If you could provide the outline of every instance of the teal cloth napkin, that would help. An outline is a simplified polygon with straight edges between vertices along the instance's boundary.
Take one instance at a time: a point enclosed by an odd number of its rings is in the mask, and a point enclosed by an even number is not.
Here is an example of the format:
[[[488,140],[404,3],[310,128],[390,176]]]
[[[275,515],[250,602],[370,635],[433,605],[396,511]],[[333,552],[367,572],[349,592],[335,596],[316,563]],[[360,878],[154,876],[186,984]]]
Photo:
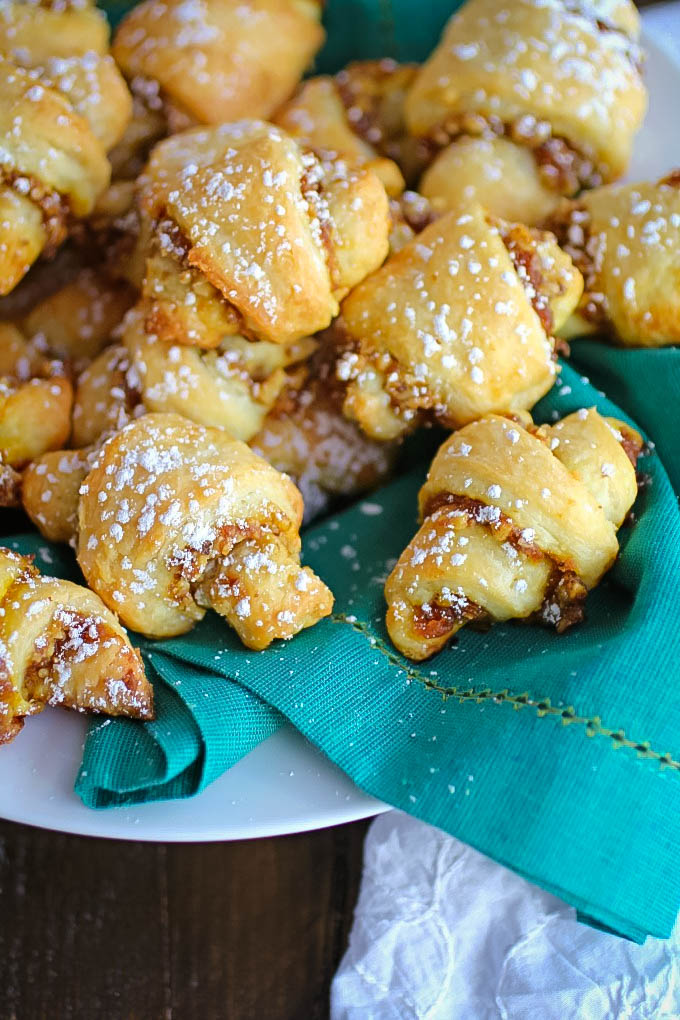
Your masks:
[[[416,526],[416,495],[426,470],[425,463],[351,508],[305,532],[306,561],[331,585],[337,599],[333,618],[260,654],[244,649],[224,623],[212,613],[186,637],[140,645],[156,683],[159,713],[155,723],[93,722],[75,788],[87,804],[99,807],[195,793],[287,718],[367,792],[448,831],[567,900],[595,922],[634,939],[669,935],[680,900],[678,795],[680,791],[680,635],[677,587],[680,570],[680,518],[676,497],[657,453],[642,458],[641,469],[650,477],[636,504],[637,523],[621,531],[621,555],[609,577],[589,596],[587,622],[561,636],[536,626],[500,625],[485,634],[464,630],[455,644],[421,667],[409,664],[391,648],[384,627],[383,579]],[[559,384],[536,410],[537,421],[595,404],[602,413],[623,414],[566,364]],[[70,555],[48,549],[50,571],[62,573]],[[39,538],[14,542],[21,550],[45,548]]]
[[[241,647],[225,623],[211,613],[193,632],[177,640],[139,643],[156,689],[158,716],[153,724],[100,720],[91,724],[75,788],[86,804],[97,807],[193,795],[288,719],[369,793],[451,833],[570,902],[592,922],[634,939],[669,936],[680,901],[680,760],[679,645],[680,516],[673,485],[680,486],[677,397],[680,380],[680,351],[620,351],[589,340],[574,345],[573,366],[564,365],[560,382],[534,412],[538,421],[594,404],[604,413],[627,417],[595,387],[613,395],[657,445],[640,463],[649,480],[636,501],[636,524],[621,531],[621,556],[603,584],[589,597],[587,622],[563,635],[521,624],[497,626],[485,635],[464,630],[454,644],[425,665],[412,666],[391,648],[384,627],[383,579],[416,527],[416,497],[430,458],[411,454],[409,472],[370,498],[306,531],[305,559],[331,585],[337,599],[333,617],[289,641],[257,654]],[[320,63],[335,66],[351,55],[422,56],[434,40],[451,5],[336,0],[327,6],[331,40]],[[10,544],[37,553],[39,566],[65,576],[74,570],[72,555],[29,535]]]

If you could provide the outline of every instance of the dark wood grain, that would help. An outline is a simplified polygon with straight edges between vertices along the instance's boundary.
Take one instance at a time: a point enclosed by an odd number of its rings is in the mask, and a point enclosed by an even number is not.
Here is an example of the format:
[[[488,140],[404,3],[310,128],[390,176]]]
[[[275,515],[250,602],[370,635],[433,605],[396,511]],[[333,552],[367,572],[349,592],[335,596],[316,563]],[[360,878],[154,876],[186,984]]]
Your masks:
[[[328,1016],[329,983],[346,944],[361,871],[362,846],[367,822],[307,834],[226,844],[186,845],[140,844],[78,838],[0,822],[0,1020],[31,1020],[59,1018],[120,1020],[233,1020],[314,1020]]]

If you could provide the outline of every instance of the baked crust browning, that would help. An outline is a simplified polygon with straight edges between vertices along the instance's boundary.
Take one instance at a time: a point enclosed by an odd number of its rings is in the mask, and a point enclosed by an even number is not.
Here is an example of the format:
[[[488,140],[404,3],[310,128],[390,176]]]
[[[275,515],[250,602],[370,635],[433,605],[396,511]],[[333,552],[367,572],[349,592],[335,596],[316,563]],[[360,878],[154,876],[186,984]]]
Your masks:
[[[246,121],[214,128],[190,130],[159,143],[152,155],[142,196],[143,209],[157,228],[143,292],[149,304],[149,329],[169,340],[215,347],[227,332],[281,344],[291,343],[328,326],[346,292],[380,264],[387,253],[389,226],[388,198],[378,178],[369,170],[350,172],[340,164],[323,164],[311,153],[305,153],[280,129],[260,122]]]
[[[147,0],[133,8],[121,22],[113,41],[113,55],[132,84],[138,79],[155,83],[172,131],[174,121],[185,127],[195,123],[224,123],[246,117],[268,117],[290,96],[325,37],[320,22],[321,4],[311,0],[176,0]]]
[[[299,566],[302,497],[291,481],[222,430],[201,427],[173,414],[148,414],[131,423],[104,444],[81,489],[78,530],[78,559],[88,583],[129,627],[155,638],[187,632],[210,606],[226,618],[249,648],[264,648],[277,638],[288,637],[331,612],[332,595],[311,570]]]
[[[531,407],[552,385],[556,372],[553,354],[552,322],[562,321],[577,303],[582,284],[579,273],[559,250],[553,238],[519,226],[494,222],[475,204],[462,213],[453,211],[434,221],[363,282],[345,299],[337,329],[341,351],[337,375],[348,384],[343,411],[375,439],[393,439],[428,416],[455,428],[491,410],[520,413]]]
[[[93,133],[87,120],[77,112],[62,93],[36,80],[34,74],[0,57],[0,131],[3,137],[3,149],[0,164],[0,213],[2,217],[3,237],[0,246],[0,294],[6,294],[13,289],[43,249],[53,249],[65,238],[70,217],[83,217],[91,211],[98,196],[109,183],[110,169],[103,147]]]
[[[460,200],[460,192],[487,205],[493,212],[531,224],[539,223],[559,197],[620,178],[628,166],[633,140],[646,111],[646,93],[640,72],[641,52],[636,42],[640,22],[632,3],[589,4],[523,0],[506,6],[498,0],[471,0],[451,18],[436,49],[420,70],[406,100],[406,121],[412,133],[430,140],[433,151],[441,151],[423,182],[424,194],[444,208]]]
[[[576,312],[560,333],[566,337],[603,332],[625,346],[659,347],[680,342],[680,188],[677,177],[671,174],[657,183],[648,182],[604,187],[585,194],[558,209],[550,222],[565,249],[583,272],[585,290]]]
[[[146,678],[139,653],[132,647],[117,619],[94,593],[79,585],[41,575],[28,557],[19,556],[7,549],[0,549],[0,601],[3,611],[0,615],[0,743],[12,740],[22,727],[24,718],[42,711],[46,705],[58,705],[80,711],[147,719],[153,718],[153,691]]]
[[[14,468],[20,468],[47,450],[58,449],[67,441],[71,429],[72,385],[64,373],[64,364],[45,358],[28,343],[14,326],[0,323],[0,462]]]
[[[419,497],[422,524],[386,582],[387,626],[393,643],[408,657],[419,660],[436,653],[465,623],[522,619],[550,623],[560,632],[582,619],[584,598],[614,562],[618,549],[616,533],[637,495],[635,468],[629,456],[641,448],[641,438],[621,422],[601,417],[595,409],[584,409],[551,426],[525,428],[502,416],[488,415],[454,433],[438,451]]]

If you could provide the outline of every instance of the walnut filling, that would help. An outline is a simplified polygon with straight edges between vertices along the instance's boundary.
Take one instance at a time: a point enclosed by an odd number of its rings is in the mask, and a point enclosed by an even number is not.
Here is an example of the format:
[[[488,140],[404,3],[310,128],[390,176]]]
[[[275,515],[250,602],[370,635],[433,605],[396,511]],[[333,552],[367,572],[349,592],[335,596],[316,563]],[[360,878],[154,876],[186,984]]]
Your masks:
[[[633,467],[637,467],[637,461],[642,452],[644,444],[641,444],[641,440],[638,434],[622,423],[620,427],[620,437],[619,441],[622,448],[631,462]]]
[[[507,543],[533,561],[547,560],[552,562],[551,578],[545,591],[542,606],[531,618],[550,625],[554,625],[559,633],[583,618],[583,604],[588,590],[568,562],[559,562],[543,551],[532,541],[527,540],[526,529],[520,529],[498,508],[464,496],[443,492],[432,498],[425,507],[424,517],[428,518],[442,508],[453,509],[463,514],[471,521],[489,528],[500,543]],[[474,606],[475,612],[466,606],[456,612],[464,611],[466,615],[455,619],[479,619],[484,613],[480,606]],[[446,631],[440,630],[437,636],[441,636]]]
[[[0,181],[19,195],[28,199],[40,209],[47,240],[43,253],[48,256],[52,255],[67,236],[71,213],[70,205],[67,198],[56,191],[48,188],[35,178],[17,171],[0,168]]]
[[[481,625],[489,616],[481,607],[467,599],[464,595],[451,595],[452,601],[445,604],[433,599],[421,606],[414,607],[413,614],[413,630],[427,640],[438,639],[448,634],[460,624],[476,622]]]
[[[163,211],[153,225],[154,246],[162,256],[170,258],[177,264],[181,275],[180,282],[186,290],[185,304],[190,312],[196,304],[196,299],[189,296],[194,291],[194,285],[199,285],[202,289],[209,288],[209,299],[219,303],[224,311],[226,320],[221,331],[224,335],[239,333],[252,339],[257,339],[247,328],[239,311],[220,291],[206,280],[196,268],[189,263],[189,253],[193,245],[175,221],[167,216],[167,212]],[[161,301],[176,304],[172,296],[165,294],[159,295],[154,281],[149,288],[145,279],[143,291],[153,304]],[[159,312],[153,311],[147,318],[147,327],[152,333],[157,327],[156,316]],[[175,338],[181,342],[182,338],[179,336]],[[173,336],[166,336],[170,341]]]
[[[140,692],[138,680],[140,668],[138,654],[131,647],[125,648],[111,629],[101,618],[65,608],[58,608],[47,631],[36,640],[34,653],[25,671],[23,685],[30,699],[42,704],[62,705],[82,711],[102,710],[115,714],[117,709],[129,712],[132,708],[142,717],[149,717],[150,711],[146,695]],[[92,681],[93,671],[102,675],[95,685]]]
[[[383,155],[390,155],[388,149],[390,136],[401,126],[387,118],[385,87],[389,81],[399,70],[399,66],[394,60],[387,58],[373,63],[369,74],[364,68],[350,66],[337,74],[335,80],[339,96],[344,106],[350,123],[354,132]]]
[[[542,179],[546,186],[562,195],[572,195],[580,190],[600,186],[605,178],[605,168],[594,164],[592,159],[582,153],[566,139],[553,135],[551,125],[546,120],[539,120],[530,114],[524,114],[508,124],[492,114],[487,116],[477,113],[466,113],[450,118],[434,130],[429,140],[432,160],[439,151],[464,136],[483,137],[507,137],[518,145],[531,149]]]
[[[605,294],[596,289],[598,276],[601,271],[604,251],[599,236],[590,234],[591,217],[589,212],[580,203],[573,203],[561,215],[557,214],[551,219],[550,228],[557,238],[558,244],[570,257],[583,276],[584,282],[584,291],[578,310],[580,315],[594,324],[602,324],[608,320],[608,304]]]
[[[413,64],[400,65],[390,58],[351,64],[335,76],[335,83],[339,97],[345,108],[347,119],[354,133],[381,155],[395,161],[400,167],[409,183],[415,183],[430,154],[430,147],[427,140],[414,138],[408,134],[404,120],[404,100],[418,67]]]
[[[535,249],[530,244],[530,237],[524,226],[518,225],[501,230],[501,236],[525,291],[547,335],[552,335],[554,324],[553,316],[541,267],[541,261]]]
[[[5,464],[0,461],[0,507],[16,507],[20,505],[21,483],[21,475],[9,465]]]
[[[389,239],[391,252],[398,251],[429,225],[437,217],[428,199],[414,191],[406,190],[397,198],[389,199],[390,225]]]
[[[674,170],[659,181],[659,186],[676,187],[680,188],[680,168]]]
[[[332,233],[333,225],[327,201],[324,195],[324,167],[315,154],[309,150],[303,150],[302,155],[302,161],[305,168],[300,180],[301,194],[307,205],[310,218],[310,226],[317,242],[323,250],[328,267],[331,280],[335,287],[338,276],[338,267],[336,254],[332,239]]]

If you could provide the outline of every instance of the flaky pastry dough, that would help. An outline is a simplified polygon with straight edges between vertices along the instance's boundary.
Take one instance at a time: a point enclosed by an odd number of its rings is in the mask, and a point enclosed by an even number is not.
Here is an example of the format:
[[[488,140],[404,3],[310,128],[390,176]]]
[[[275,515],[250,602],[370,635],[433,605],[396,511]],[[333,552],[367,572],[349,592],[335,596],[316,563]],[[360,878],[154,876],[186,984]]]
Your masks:
[[[0,160],[0,224],[3,230],[0,245],[0,295],[9,293],[44,249],[52,250],[65,239],[71,217],[84,217],[91,211],[97,197],[109,183],[110,169],[104,149],[85,118],[76,112],[68,100],[61,92],[37,81],[32,73],[0,57],[0,131],[4,140]]]
[[[331,612],[333,595],[309,568],[301,568],[299,528],[303,511],[302,497],[291,481],[222,430],[204,428],[173,414],[147,414],[105,442],[81,489],[78,528],[78,560],[88,583],[127,625],[149,636],[160,637],[184,633],[211,607],[224,616],[248,648],[266,648],[274,639],[289,637]]]
[[[239,335],[225,337],[219,347],[203,350],[196,346],[167,343],[144,330],[142,307],[127,317],[123,338],[142,401],[150,411],[178,413],[198,424],[226,429],[234,438],[248,441],[259,431],[265,418],[289,380],[289,371],[315,351],[316,342],[308,337],[288,345],[275,344],[267,341],[250,341]]]
[[[423,180],[423,192],[444,207],[459,203],[463,187],[497,215],[507,215],[535,224],[545,212],[552,192],[557,197],[619,178],[627,168],[634,138],[646,110],[646,94],[640,71],[641,53],[636,43],[640,21],[632,3],[587,3],[546,0],[471,0],[450,19],[440,43],[421,69],[406,100],[406,120],[412,133],[429,138],[434,151],[443,150]],[[494,144],[486,171],[479,164],[486,157],[469,138],[507,137],[506,145]],[[528,149],[537,166],[520,182],[527,157],[513,151],[515,146]],[[488,172],[498,173],[496,189],[488,180]],[[521,190],[513,194],[517,181]]]
[[[53,356],[69,362],[79,370],[100,353],[111,341],[112,334],[132,304],[135,296],[133,289],[121,281],[111,280],[95,269],[84,268],[78,272],[72,280],[48,296],[37,302],[21,322],[21,330],[35,344]]]
[[[29,558],[0,547],[0,737],[0,744],[11,741],[20,730],[26,717],[40,712],[49,704],[83,711],[147,719],[153,718],[153,691],[145,676],[139,653],[133,648],[118,621],[97,595],[83,586],[40,574]]]
[[[62,447],[70,435],[73,389],[70,380],[65,376],[63,363],[44,358],[11,324],[1,323],[0,328],[0,461],[17,469],[44,452]]]
[[[564,247],[582,271],[585,281],[585,289],[577,311],[560,332],[565,337],[604,332],[626,346],[655,347],[680,343],[680,171],[676,171],[657,183],[644,183],[605,187],[585,193],[572,203],[564,202],[551,223]]]
[[[400,558],[386,583],[387,627],[393,643],[407,656],[418,661],[436,653],[465,623],[537,618],[561,631],[581,619],[584,598],[612,565],[618,552],[616,533],[637,494],[635,464],[642,442],[638,434],[620,421],[601,417],[595,409],[583,409],[553,425],[527,429],[501,416],[488,415],[454,433],[438,451],[419,497],[421,527]]]
[[[214,347],[229,333],[284,344],[291,343],[326,327],[338,310],[338,300],[384,260],[388,250],[389,213],[387,196],[378,178],[369,170],[350,172],[340,164],[323,164],[310,152],[304,153],[284,131],[262,122],[245,121],[214,128],[189,130],[161,142],[153,151],[142,192],[142,209],[155,225],[144,285],[149,331],[168,341]]]
[[[267,117],[289,97],[325,37],[320,22],[321,4],[313,0],[147,0],[130,10],[114,36],[113,55],[139,95],[154,88],[173,129],[173,123],[222,123],[246,117]]]
[[[361,284],[344,301],[337,331],[344,350],[338,364],[338,376],[348,383],[344,411],[375,439],[392,439],[418,424],[426,413],[452,428],[493,410],[518,413],[528,409],[551,387],[555,377],[553,330],[563,323],[578,301],[582,286],[580,275],[552,237],[518,225],[492,222],[480,206],[471,205],[465,213],[451,212],[434,221]]]

